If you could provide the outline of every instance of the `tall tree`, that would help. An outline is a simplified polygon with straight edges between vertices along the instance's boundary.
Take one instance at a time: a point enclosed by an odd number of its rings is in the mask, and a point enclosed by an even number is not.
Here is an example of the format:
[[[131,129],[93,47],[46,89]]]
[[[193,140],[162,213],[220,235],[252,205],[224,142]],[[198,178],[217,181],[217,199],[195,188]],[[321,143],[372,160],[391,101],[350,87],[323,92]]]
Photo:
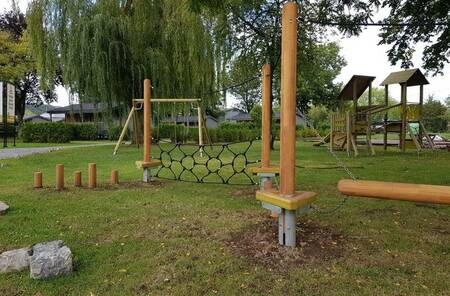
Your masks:
[[[28,36],[26,32],[27,25],[25,15],[21,13],[14,1],[12,1],[12,10],[6,12],[0,15],[0,31],[3,37],[1,43],[8,43],[16,49],[13,53],[8,53],[6,50],[1,52],[10,60],[6,63],[4,59],[0,68],[0,72],[8,68],[13,69],[15,75],[8,75],[0,74],[0,80],[7,80],[13,83],[16,87],[16,113],[21,121],[25,113],[26,104],[37,105],[44,103],[50,103],[56,101],[55,86],[61,83],[59,77],[55,78],[49,89],[45,91],[40,90],[39,79],[36,73],[35,64],[29,53],[28,46]],[[4,36],[8,36],[6,40]]]
[[[388,52],[389,59],[393,65],[401,61],[402,67],[407,68],[413,66],[411,60],[417,44],[421,42],[426,44],[422,57],[423,61],[423,68],[436,74],[441,73],[445,65],[449,63],[450,51],[450,1],[446,0],[435,0],[433,1],[421,0],[410,1],[406,0],[370,0],[374,4],[389,9],[390,13],[382,22],[396,25],[384,26],[380,35],[382,39],[380,43],[383,44],[393,45]]]
[[[37,61],[38,72],[45,82],[50,82],[56,71],[60,69],[65,83],[74,92],[78,94],[81,101],[102,102],[111,110],[116,107],[124,109],[131,104],[131,99],[142,96],[142,80],[147,77],[152,79],[155,96],[174,97],[199,96],[214,90],[214,57],[210,33],[201,17],[187,10],[184,0],[168,0],[156,1],[148,0],[118,1],[100,0],[96,1],[84,0],[80,1],[34,0],[31,4],[29,11],[31,45]],[[216,98],[212,95],[204,98],[207,104],[213,104]]]
[[[423,106],[423,112],[422,116],[424,124],[427,129],[432,132],[439,132],[446,131],[448,122],[447,123],[446,115],[447,109],[445,105],[441,102],[437,100],[430,96]]]

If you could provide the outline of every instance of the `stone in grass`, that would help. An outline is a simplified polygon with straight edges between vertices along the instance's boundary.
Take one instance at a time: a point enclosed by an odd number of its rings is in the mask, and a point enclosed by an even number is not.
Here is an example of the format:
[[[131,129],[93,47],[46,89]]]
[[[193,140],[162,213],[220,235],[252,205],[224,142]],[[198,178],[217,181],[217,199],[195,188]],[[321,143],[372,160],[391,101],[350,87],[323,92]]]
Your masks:
[[[18,249],[4,252],[0,254],[0,273],[19,272],[24,270],[29,267],[29,258],[31,250],[30,248],[21,248],[23,249]]]
[[[70,274],[73,270],[72,263],[72,254],[70,249],[66,246],[65,246],[63,241],[60,240],[37,244],[32,247],[32,254],[30,258],[30,276],[34,279],[45,279],[47,278]]]
[[[9,208],[9,206],[5,203],[0,201],[0,215],[2,215],[6,213],[6,212]]]

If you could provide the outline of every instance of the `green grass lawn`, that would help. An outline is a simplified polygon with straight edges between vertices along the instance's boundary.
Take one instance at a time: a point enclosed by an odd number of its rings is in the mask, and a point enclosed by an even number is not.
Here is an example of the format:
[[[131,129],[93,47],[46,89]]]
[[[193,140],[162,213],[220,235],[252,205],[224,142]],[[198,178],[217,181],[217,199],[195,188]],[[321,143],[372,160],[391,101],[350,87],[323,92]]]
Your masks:
[[[110,141],[105,140],[97,141],[72,141],[69,143],[25,143],[19,139],[16,140],[16,146],[13,145],[14,143],[12,138],[9,138],[7,144],[9,149],[16,148],[27,148],[48,147],[52,147],[69,146],[88,145],[92,144],[105,143],[113,143]],[[0,141],[0,149],[3,149],[3,138],[1,138]]]
[[[10,211],[0,218],[0,252],[44,241],[63,239],[74,254],[74,273],[70,276],[44,281],[30,280],[28,272],[0,275],[0,295],[256,295],[448,295],[450,262],[450,207],[444,206],[358,198],[349,199],[343,207],[332,214],[313,212],[299,218],[298,234],[303,243],[293,250],[277,247],[275,222],[255,199],[251,186],[234,186],[188,183],[163,180],[148,186],[141,185],[142,172],[134,168],[134,162],[140,159],[142,151],[130,146],[122,146],[118,156],[112,156],[112,146],[101,146],[60,151],[13,160],[0,160],[0,199],[12,205]],[[385,152],[377,149],[377,157],[368,157],[362,148],[358,159],[348,159],[343,152],[338,154],[349,164],[360,168],[352,169],[356,175],[363,179],[450,185],[450,153],[442,151],[400,154],[396,148]],[[299,169],[297,173],[297,189],[319,192],[319,198],[314,207],[329,211],[343,200],[336,189],[336,183],[347,175],[340,169]],[[332,165],[335,161],[324,148],[312,147],[312,143],[298,143],[298,166]],[[97,162],[100,187],[95,190],[75,189],[71,186],[73,170],[82,170],[85,182],[88,162]],[[57,163],[65,164],[67,189],[62,192],[53,191],[54,167]],[[45,189],[35,191],[32,187],[33,171],[43,171]],[[119,169],[122,184],[116,187],[106,185],[111,169]],[[250,158],[259,158],[258,143],[250,152]],[[278,151],[273,152],[274,163],[278,157]]]

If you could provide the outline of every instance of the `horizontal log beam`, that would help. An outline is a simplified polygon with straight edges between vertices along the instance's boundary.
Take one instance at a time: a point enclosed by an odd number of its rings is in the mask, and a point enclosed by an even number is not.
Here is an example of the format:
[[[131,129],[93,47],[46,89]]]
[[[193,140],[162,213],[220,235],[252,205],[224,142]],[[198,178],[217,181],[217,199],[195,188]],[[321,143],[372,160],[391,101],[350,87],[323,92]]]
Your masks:
[[[156,98],[151,100],[152,103],[174,103],[189,103],[187,102],[197,103],[201,102],[201,99],[189,99],[185,98],[175,99],[166,99]],[[143,99],[134,99],[133,101],[137,103],[142,103],[143,101]]]
[[[450,186],[443,186],[418,184],[398,183],[374,181],[364,181],[342,180],[338,184],[338,189],[342,194],[350,196],[365,197],[395,200],[427,203],[444,204],[450,204]]]

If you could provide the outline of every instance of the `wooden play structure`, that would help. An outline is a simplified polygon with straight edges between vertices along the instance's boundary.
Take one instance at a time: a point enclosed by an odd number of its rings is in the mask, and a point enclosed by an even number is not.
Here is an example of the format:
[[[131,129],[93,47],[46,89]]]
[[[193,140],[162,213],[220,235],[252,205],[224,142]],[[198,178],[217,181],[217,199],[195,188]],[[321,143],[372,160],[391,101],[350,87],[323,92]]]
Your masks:
[[[418,151],[427,148],[434,148],[433,142],[426,130],[422,122],[423,94],[423,86],[429,83],[425,77],[419,69],[411,69],[392,73],[380,84],[385,88],[385,100],[384,104],[374,105],[372,101],[372,83],[376,77],[370,76],[354,75],[344,87],[339,95],[340,106],[337,112],[330,113],[330,123],[331,129],[330,133],[324,140],[329,143],[330,150],[346,150],[349,156],[353,150],[354,155],[358,156],[358,136],[365,136],[365,143],[370,154],[374,155],[375,153],[373,146],[372,135],[378,132],[377,127],[382,126],[382,133],[384,134],[383,145],[386,150],[388,146],[388,133],[395,133],[399,135],[398,147],[404,152],[408,148],[414,148]],[[388,97],[389,91],[389,85],[399,84],[401,88],[401,102],[393,105],[389,105]],[[407,89],[414,86],[420,86],[420,100],[418,104],[414,104],[408,103],[407,94]],[[388,111],[397,107],[400,110],[401,118],[395,120],[388,118]],[[368,100],[367,105],[360,105],[360,100],[362,96],[368,90]],[[380,113],[384,114],[384,118],[382,122],[373,122],[373,116]],[[416,125],[420,128],[416,130],[411,126]]]
[[[159,117],[159,108],[160,104],[172,104],[173,106],[177,104],[190,104],[196,109],[197,113],[198,143],[199,145],[203,145],[205,138],[210,142],[209,136],[206,128],[204,112],[201,106],[201,99],[189,98],[180,98],[166,99],[156,98],[151,100],[151,104],[157,104],[157,114]],[[131,122],[133,122],[133,129],[135,134],[135,138],[137,142],[137,133],[136,135],[138,121],[137,116],[137,112],[143,110],[145,104],[144,99],[133,99],[132,103],[132,107],[129,113],[126,121],[116,145],[113,154],[114,156],[118,153],[119,148],[129,129]],[[158,118],[158,129],[160,124],[160,120]],[[174,114],[172,114],[172,118],[176,118]],[[152,122],[154,120],[150,119]],[[176,125],[176,121],[174,124]]]
[[[272,108],[271,99],[271,94],[272,92],[270,80],[271,72],[271,66],[267,64],[262,67],[262,127],[261,162],[261,166],[251,168],[251,172],[259,177],[260,182],[259,182],[261,190],[268,190],[272,189],[272,180],[279,175],[279,167],[272,166],[270,165],[271,119]]]
[[[297,73],[297,15],[298,5],[293,2],[288,2],[283,6],[282,27],[281,83],[281,108],[280,161],[280,183],[279,190],[272,189],[268,186],[262,186],[262,189],[256,192],[256,199],[262,202],[262,206],[272,212],[278,214],[278,221],[279,229],[278,238],[281,245],[294,247],[296,244],[296,218],[297,214],[303,213],[316,198],[316,192],[295,191],[296,149],[296,137],[295,133],[296,121],[296,95]],[[268,150],[263,148],[263,157],[266,161],[261,168],[268,167]]]

